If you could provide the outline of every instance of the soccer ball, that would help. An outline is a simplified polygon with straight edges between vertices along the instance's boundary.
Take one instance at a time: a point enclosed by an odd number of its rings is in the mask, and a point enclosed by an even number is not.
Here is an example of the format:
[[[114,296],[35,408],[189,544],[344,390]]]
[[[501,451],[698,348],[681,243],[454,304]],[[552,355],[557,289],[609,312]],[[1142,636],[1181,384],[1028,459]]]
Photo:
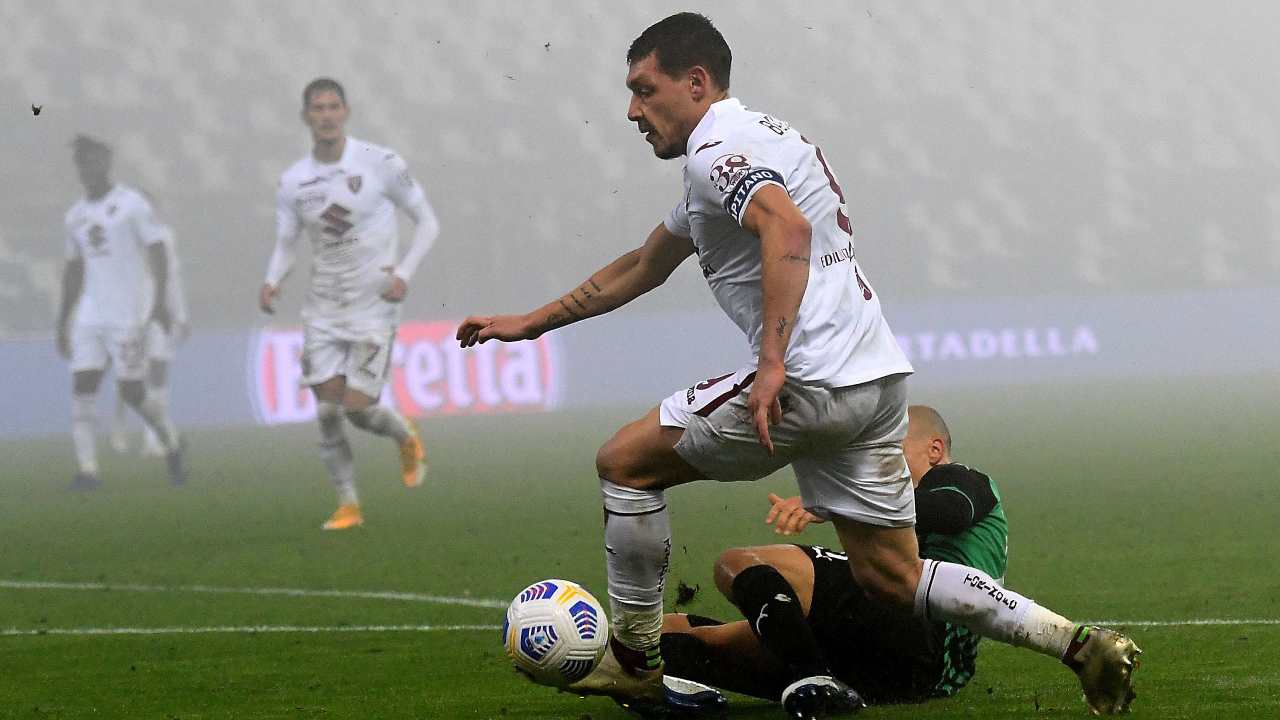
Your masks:
[[[608,622],[602,607],[592,595],[576,583],[558,579],[547,579],[529,586],[515,597],[508,608],[502,631],[505,648],[517,670],[539,684],[562,688],[587,676],[599,663],[605,651],[609,636]]]

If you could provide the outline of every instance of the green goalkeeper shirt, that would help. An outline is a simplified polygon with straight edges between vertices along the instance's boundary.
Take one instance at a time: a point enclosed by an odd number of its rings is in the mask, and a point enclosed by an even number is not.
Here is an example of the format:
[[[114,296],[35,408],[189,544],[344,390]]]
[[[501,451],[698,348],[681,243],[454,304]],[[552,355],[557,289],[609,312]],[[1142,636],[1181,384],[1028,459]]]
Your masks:
[[[1007,523],[997,486],[987,475],[957,463],[936,466],[924,475],[915,491],[917,518],[916,530],[922,557],[961,564],[981,570],[1002,582],[1007,566]],[[933,630],[942,654],[943,670],[941,678],[933,690],[934,696],[951,696],[966,684],[974,674],[979,636],[960,626],[938,621]]]

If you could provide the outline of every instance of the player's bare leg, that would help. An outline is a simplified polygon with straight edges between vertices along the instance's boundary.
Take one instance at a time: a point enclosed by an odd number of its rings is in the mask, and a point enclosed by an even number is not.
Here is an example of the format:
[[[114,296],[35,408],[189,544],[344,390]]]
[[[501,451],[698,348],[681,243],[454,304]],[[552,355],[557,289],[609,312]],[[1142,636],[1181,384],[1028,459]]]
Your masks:
[[[154,399],[156,405],[162,408],[166,416],[169,412],[168,362],[160,360],[149,361],[146,383],[147,396]],[[140,453],[145,457],[163,457],[166,453],[166,449],[159,437],[150,426],[145,426]]]
[[[657,704],[663,701],[660,643],[662,624],[662,593],[671,551],[670,524],[663,489],[699,479],[702,475],[673,450],[684,430],[661,426],[657,407],[643,417],[623,427],[599,450],[596,462],[601,484],[605,514],[605,546],[608,571],[612,634],[604,662],[592,674],[569,689],[580,692],[610,695],[622,702]]]
[[[1074,671],[1080,679],[1089,709],[1093,714],[1112,714],[1125,711],[1134,697],[1130,678],[1141,650],[1129,638],[1109,630],[1075,625],[1072,621],[1001,585],[981,570],[938,560],[920,560],[913,528],[886,528],[837,517],[832,519],[848,557],[855,580],[872,598],[929,620],[941,620],[965,626],[976,633],[1015,646],[1027,648],[1060,660]]]
[[[344,393],[342,402],[347,419],[355,426],[370,433],[392,439],[396,444],[399,451],[403,484],[410,488],[420,486],[427,470],[426,453],[415,424],[394,409],[378,403],[376,399],[347,386]]]
[[[311,387],[317,403],[317,420],[320,428],[321,440],[320,444],[321,454],[338,497],[338,508],[322,527],[327,530],[343,530],[364,524],[355,484],[353,455],[345,433],[342,403],[346,388],[345,376],[336,376]]]
[[[90,370],[73,373],[72,402],[72,440],[77,462],[77,472],[71,485],[72,490],[86,490],[95,488],[100,484],[96,452],[96,425],[95,408],[96,394],[103,375],[102,370]]]
[[[116,453],[123,454],[129,452],[129,444],[127,430],[127,405],[122,397],[117,393],[114,405],[114,409],[109,436],[109,444]]]
[[[148,396],[145,382],[141,380],[123,380],[118,383],[118,392],[126,403],[140,415],[146,425],[154,431],[163,445],[167,461],[170,483],[175,486],[186,484],[186,475],[183,442],[165,407],[156,398]]]

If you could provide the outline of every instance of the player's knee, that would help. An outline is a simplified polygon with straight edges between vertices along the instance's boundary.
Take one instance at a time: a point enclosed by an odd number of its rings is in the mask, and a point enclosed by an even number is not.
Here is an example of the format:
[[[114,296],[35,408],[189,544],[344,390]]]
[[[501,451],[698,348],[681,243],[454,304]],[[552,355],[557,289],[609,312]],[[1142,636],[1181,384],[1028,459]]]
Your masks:
[[[356,427],[363,429],[368,429],[370,424],[370,420],[368,408],[345,408],[344,412],[347,419]]]
[[[721,553],[714,565],[713,577],[718,590],[728,599],[733,600],[733,583],[738,574],[746,568],[761,563],[746,548],[731,548]]]
[[[598,476],[618,485],[635,489],[650,489],[654,483],[648,478],[639,472],[636,465],[622,447],[612,438],[598,450],[596,458],[596,467]]]
[[[145,399],[146,394],[145,383],[140,380],[131,380],[129,381],[121,381],[118,387],[121,398],[130,406],[135,407],[140,405]]]

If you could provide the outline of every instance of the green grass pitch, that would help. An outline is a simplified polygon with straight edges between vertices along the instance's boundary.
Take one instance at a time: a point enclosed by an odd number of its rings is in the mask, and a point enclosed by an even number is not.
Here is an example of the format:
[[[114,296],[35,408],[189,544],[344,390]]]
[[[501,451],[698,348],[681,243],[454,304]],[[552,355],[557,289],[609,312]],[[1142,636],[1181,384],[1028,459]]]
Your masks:
[[[69,441],[63,437],[0,446],[0,718],[571,718],[624,718],[609,700],[559,694],[524,681],[510,669],[497,636],[502,612],[483,601],[506,601],[527,583],[547,577],[574,578],[602,597],[605,587],[594,451],[615,426],[642,410],[423,422],[433,466],[426,487],[407,491],[398,482],[393,446],[367,438],[354,440],[367,527],[335,535],[319,530],[333,503],[310,426],[192,432],[192,483],[178,490],[165,486],[161,463],[102,452],[104,489],[77,495],[64,490],[73,470]],[[1269,375],[1224,380],[1196,379],[914,394],[914,401],[935,403],[951,421],[958,458],[985,470],[1001,483],[1011,527],[1010,586],[1076,619],[1163,623],[1127,626],[1145,651],[1133,718],[1280,717],[1280,487],[1273,478],[1280,463],[1280,377]],[[727,619],[734,614],[711,585],[711,562],[725,546],[775,542],[763,521],[766,491],[792,487],[786,471],[759,484],[689,486],[668,492],[675,534],[670,587],[681,581],[703,588],[686,609]],[[974,682],[953,699],[916,706],[872,708],[867,718],[1000,717],[1084,718],[1086,714],[1072,675],[1046,658],[985,642]],[[59,634],[97,628],[212,628],[253,626],[320,628],[318,632]],[[266,588],[417,593],[455,599],[448,604],[412,598],[262,594]],[[730,718],[782,718],[777,706],[735,696]],[[823,526],[807,539],[832,545],[835,537]],[[1185,623],[1221,619],[1268,621],[1235,625]],[[190,586],[243,589],[247,592],[196,592]],[[87,587],[35,587],[35,583],[86,583]],[[395,626],[434,626],[436,630],[386,629]]]

